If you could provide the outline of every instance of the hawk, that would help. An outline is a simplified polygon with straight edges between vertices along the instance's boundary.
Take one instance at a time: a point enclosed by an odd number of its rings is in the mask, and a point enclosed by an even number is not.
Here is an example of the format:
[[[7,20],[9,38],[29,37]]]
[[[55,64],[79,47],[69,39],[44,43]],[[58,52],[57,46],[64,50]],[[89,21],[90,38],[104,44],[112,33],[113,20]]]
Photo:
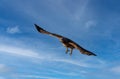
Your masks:
[[[70,55],[72,55],[72,54],[73,49],[77,49],[83,54],[87,54],[85,55],[91,56],[91,55],[95,56],[97,55],[85,49],[79,45],[75,42],[70,39],[60,35],[53,33],[50,32],[45,30],[36,24],[34,24],[38,32],[39,32],[43,34],[45,34],[58,38],[62,44],[66,47],[66,54],[69,52],[68,47],[70,50]]]

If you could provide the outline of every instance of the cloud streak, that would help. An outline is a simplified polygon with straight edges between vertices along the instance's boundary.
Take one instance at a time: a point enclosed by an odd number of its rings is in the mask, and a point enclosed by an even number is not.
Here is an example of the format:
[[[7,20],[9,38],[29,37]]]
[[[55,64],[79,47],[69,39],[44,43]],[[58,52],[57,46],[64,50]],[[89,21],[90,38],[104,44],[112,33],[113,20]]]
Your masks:
[[[89,28],[96,26],[97,23],[95,21],[91,20],[89,22],[88,20],[85,24],[85,28],[87,29],[91,29]]]
[[[40,79],[60,79],[58,78],[48,76],[44,76],[34,75],[19,75],[17,76],[23,78],[27,78]]]
[[[120,66],[117,66],[110,69],[110,70],[116,73],[119,73],[120,75]]]
[[[0,45],[0,51],[3,52],[4,52],[16,55],[21,56],[31,57],[35,58],[39,58],[39,55],[36,53],[32,51],[25,49],[12,46],[4,45]]]
[[[82,2],[81,0],[82,5],[81,3],[82,7],[81,5],[79,9],[78,7],[78,11],[77,9],[74,15],[74,17],[75,21],[79,21],[81,18],[81,16],[83,16],[89,2],[89,0],[86,0]]]
[[[79,74],[75,72],[61,72],[56,70],[52,70],[52,73],[54,73],[62,75],[73,76],[78,76]]]
[[[9,27],[7,28],[7,32],[11,34],[20,33],[20,30],[18,26],[14,26],[16,27]]]
[[[36,60],[48,61],[53,62],[60,62],[69,64],[78,66],[83,67],[92,68],[96,67],[94,68],[98,68],[103,65],[105,64],[102,63],[98,61],[100,60],[97,60],[99,65],[99,66],[94,65],[96,64],[92,64],[88,62],[84,62],[84,59],[80,61],[75,60],[71,59],[66,59],[62,57],[63,58],[54,55],[46,54],[41,53],[41,54],[38,53],[31,50],[17,47],[5,45],[0,45],[0,50],[1,52],[5,52],[13,55],[24,57],[32,58]],[[46,58],[47,56],[47,60]],[[92,60],[91,58],[90,60]]]
[[[10,71],[10,68],[4,64],[0,64],[0,73],[5,73]]]

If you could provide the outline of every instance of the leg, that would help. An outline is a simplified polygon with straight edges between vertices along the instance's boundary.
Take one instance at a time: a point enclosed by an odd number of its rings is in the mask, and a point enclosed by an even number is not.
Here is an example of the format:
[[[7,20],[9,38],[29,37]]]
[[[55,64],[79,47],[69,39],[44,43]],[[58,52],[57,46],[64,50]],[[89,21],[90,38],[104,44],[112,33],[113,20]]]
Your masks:
[[[68,47],[66,47],[66,54],[67,54],[69,50],[68,51]]]
[[[71,47],[70,54],[71,57],[72,53],[73,49]]]

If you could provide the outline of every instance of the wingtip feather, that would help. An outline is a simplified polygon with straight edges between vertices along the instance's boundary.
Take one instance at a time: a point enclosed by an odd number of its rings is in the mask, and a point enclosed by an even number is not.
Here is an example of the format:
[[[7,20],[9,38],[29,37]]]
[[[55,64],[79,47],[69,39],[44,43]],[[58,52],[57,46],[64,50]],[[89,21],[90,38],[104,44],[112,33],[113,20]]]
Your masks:
[[[94,56],[98,56],[97,55],[91,52],[89,52],[88,54],[90,57],[90,55]]]
[[[45,30],[36,24],[34,24],[37,30],[37,31],[42,32],[40,31],[45,31]]]
[[[98,56],[95,54],[90,54],[93,56]]]
[[[36,24],[34,24],[37,30],[38,29],[41,28]]]

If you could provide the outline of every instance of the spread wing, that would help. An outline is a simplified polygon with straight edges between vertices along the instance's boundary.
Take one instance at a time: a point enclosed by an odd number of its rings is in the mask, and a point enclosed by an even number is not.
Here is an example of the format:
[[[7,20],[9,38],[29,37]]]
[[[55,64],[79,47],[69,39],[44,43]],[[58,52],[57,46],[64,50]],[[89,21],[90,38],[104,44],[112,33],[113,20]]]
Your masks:
[[[42,33],[43,34],[47,34],[51,36],[56,37],[60,39],[64,37],[63,36],[53,33],[49,32],[45,30],[39,26],[35,24],[34,24],[38,32]]]
[[[70,44],[80,51],[83,55],[84,54],[91,56],[89,55],[97,56],[97,55],[85,49],[76,43],[72,41],[68,44]]]
[[[97,55],[83,48],[73,41],[69,39],[69,44],[73,46],[75,48],[79,50],[82,54],[91,55],[92,55],[96,56]],[[38,32],[43,33],[41,34],[46,34],[51,36],[56,37],[59,39],[64,38],[63,36],[49,32],[45,30],[39,26],[35,24],[35,26]]]

